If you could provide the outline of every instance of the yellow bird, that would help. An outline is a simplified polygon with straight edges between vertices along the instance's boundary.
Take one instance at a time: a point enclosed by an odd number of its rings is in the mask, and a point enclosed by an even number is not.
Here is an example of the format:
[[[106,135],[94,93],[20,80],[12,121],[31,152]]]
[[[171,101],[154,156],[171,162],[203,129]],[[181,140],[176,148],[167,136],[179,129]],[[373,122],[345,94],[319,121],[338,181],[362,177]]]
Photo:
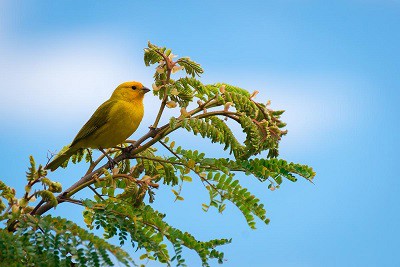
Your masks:
[[[81,129],[76,136],[67,150],[52,160],[45,168],[53,171],[56,169],[73,155],[78,150],[84,148],[92,148],[101,150],[104,154],[104,148],[110,148],[122,143],[136,131],[143,117],[144,111],[143,100],[144,94],[150,91],[148,88],[144,87],[141,83],[132,81],[120,84],[114,91],[109,100],[100,105],[91,117]]]

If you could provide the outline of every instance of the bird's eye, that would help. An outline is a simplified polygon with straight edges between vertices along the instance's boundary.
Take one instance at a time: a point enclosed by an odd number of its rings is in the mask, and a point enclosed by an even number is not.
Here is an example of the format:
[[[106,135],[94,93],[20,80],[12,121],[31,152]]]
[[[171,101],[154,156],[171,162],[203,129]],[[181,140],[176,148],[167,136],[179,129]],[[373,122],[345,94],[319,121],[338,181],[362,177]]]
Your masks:
[[[138,88],[135,86],[130,87],[134,90],[136,90]]]

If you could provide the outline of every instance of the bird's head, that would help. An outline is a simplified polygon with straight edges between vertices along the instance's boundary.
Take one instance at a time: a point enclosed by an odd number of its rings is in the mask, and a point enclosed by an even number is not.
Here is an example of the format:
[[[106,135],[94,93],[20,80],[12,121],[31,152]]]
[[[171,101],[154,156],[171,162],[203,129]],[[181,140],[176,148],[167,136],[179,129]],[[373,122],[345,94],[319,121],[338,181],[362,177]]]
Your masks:
[[[139,100],[143,100],[144,94],[145,94],[151,90],[145,87],[139,82],[132,81],[130,82],[125,82],[119,85],[114,91],[110,99],[121,100],[129,101],[130,102]]]

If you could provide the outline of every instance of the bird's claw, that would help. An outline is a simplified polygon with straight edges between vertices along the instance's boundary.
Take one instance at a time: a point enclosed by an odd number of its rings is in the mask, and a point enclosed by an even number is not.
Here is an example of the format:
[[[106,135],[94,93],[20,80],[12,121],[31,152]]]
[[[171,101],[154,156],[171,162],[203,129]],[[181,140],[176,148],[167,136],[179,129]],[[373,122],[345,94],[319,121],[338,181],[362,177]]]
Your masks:
[[[108,163],[110,171],[111,170],[113,170],[115,166],[119,165],[118,164],[118,162],[113,159],[109,159]]]
[[[123,148],[122,151],[125,155],[130,155],[131,151],[135,148],[133,147],[135,146],[131,145],[130,146]]]

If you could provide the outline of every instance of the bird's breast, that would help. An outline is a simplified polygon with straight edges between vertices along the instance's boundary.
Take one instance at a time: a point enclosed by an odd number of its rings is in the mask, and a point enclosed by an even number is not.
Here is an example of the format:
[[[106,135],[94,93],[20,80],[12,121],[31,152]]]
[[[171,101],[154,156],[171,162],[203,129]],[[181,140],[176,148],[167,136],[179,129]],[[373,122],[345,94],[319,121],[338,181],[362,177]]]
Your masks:
[[[144,112],[144,108],[142,103],[129,102],[125,101],[119,101],[111,108],[108,121],[102,129],[100,130],[95,138],[95,143],[92,147],[110,148],[122,143],[130,136],[135,132],[139,125],[143,117]]]
[[[115,120],[114,125],[118,128],[124,129],[128,133],[132,134],[138,127],[143,117],[144,112],[143,103],[134,103],[123,101],[118,101],[120,102],[111,109],[110,114],[110,120]]]

